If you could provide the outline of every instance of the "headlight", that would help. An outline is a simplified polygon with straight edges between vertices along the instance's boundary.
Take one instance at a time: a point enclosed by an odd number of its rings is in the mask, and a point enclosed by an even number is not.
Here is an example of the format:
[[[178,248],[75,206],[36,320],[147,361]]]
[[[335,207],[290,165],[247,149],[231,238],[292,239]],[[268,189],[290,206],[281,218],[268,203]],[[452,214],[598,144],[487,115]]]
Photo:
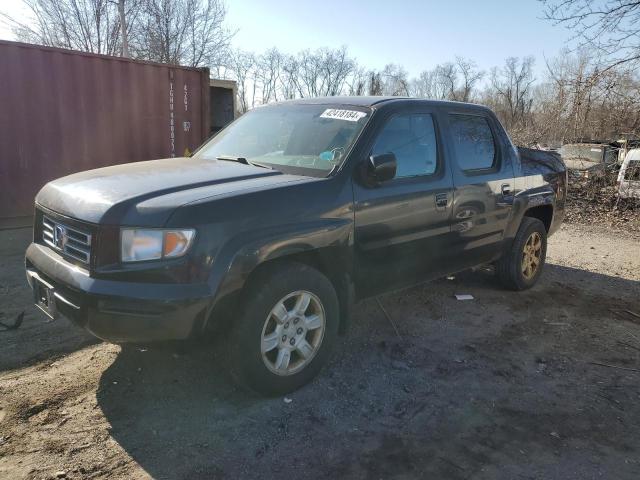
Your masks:
[[[121,258],[123,262],[130,262],[154,260],[159,259],[180,257],[187,252],[195,236],[195,230],[191,229],[182,229],[178,230],[170,229],[142,229],[128,228],[121,230]]]

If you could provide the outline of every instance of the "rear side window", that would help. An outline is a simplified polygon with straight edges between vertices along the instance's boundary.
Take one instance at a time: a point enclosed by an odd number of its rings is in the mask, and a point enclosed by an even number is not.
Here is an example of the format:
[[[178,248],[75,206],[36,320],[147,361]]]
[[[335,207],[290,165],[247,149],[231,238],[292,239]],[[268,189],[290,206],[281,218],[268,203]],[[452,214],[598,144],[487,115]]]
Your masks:
[[[449,114],[449,122],[453,138],[453,143],[458,164],[462,170],[467,171],[490,169],[494,167],[496,162],[496,152],[493,134],[486,118],[481,116],[473,115]]]
[[[428,114],[403,114],[394,117],[385,125],[377,138],[372,151],[373,155],[388,153],[395,153],[397,164],[396,177],[408,177],[434,174],[436,170],[437,162],[437,152],[435,131],[432,116]]]

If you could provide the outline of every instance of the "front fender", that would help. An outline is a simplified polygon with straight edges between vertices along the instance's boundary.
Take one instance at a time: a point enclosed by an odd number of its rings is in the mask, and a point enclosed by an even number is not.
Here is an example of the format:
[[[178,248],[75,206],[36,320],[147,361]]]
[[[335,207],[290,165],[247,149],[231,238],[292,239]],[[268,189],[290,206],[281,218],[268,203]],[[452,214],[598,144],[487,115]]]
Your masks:
[[[353,224],[349,219],[322,219],[316,221],[286,225],[247,232],[235,236],[227,241],[219,251],[213,262],[213,267],[209,276],[208,283],[213,295],[211,310],[224,298],[242,290],[252,272],[260,265],[266,262],[296,254],[313,251],[326,261],[332,262],[350,274],[352,267],[351,255]]]

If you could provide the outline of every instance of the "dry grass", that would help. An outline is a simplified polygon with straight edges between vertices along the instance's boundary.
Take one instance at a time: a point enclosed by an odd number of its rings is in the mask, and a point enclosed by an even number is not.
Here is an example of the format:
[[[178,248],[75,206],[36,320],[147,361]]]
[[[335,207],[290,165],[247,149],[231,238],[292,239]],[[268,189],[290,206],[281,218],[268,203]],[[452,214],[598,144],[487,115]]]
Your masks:
[[[623,199],[618,197],[618,190],[617,181],[618,169],[608,169],[604,174],[583,178],[575,172],[569,172],[569,192],[567,200],[567,212],[566,221],[570,223],[587,224],[598,224],[627,232],[635,236],[640,236],[640,199]]]

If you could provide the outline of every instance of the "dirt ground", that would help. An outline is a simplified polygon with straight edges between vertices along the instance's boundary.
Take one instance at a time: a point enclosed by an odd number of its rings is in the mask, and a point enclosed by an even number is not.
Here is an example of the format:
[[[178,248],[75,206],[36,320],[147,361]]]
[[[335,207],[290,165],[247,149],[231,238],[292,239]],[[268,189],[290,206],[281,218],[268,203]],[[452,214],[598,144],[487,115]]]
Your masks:
[[[549,241],[548,265],[537,287],[519,294],[502,290],[487,270],[476,270],[379,298],[399,328],[399,337],[374,300],[359,304],[350,333],[342,338],[331,363],[313,383],[284,399],[258,399],[235,389],[224,374],[216,346],[125,348],[95,341],[63,319],[48,323],[34,310],[24,277],[22,256],[31,235],[29,229],[0,232],[0,320],[6,323],[25,310],[24,324],[18,330],[0,332],[0,478],[160,478],[164,479],[267,478],[284,475],[294,478],[352,478],[545,479],[640,478],[640,317],[640,240],[622,237],[595,227],[567,225]],[[471,293],[475,300],[456,301],[455,293]]]

